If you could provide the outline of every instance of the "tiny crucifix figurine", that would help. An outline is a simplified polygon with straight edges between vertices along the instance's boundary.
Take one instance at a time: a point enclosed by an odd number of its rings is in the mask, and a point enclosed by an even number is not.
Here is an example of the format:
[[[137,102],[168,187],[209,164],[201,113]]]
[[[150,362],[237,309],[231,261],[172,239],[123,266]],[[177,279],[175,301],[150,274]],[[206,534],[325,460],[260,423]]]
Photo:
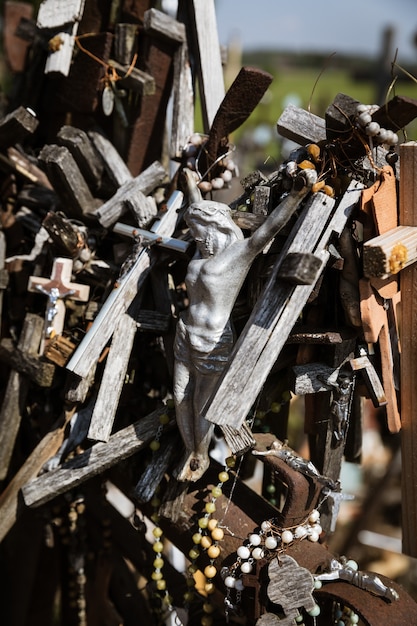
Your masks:
[[[336,558],[331,560],[329,572],[325,572],[315,576],[316,580],[324,581],[343,580],[361,589],[363,589],[377,596],[384,598],[390,602],[397,601],[399,596],[396,590],[384,584],[376,574],[369,572],[365,572],[355,569],[355,567],[350,566],[348,561],[343,557],[339,562]]]
[[[254,450],[252,454],[259,456],[266,456],[271,455],[281,459],[291,468],[315,480],[324,486],[324,488],[332,492],[339,488],[339,484],[327,477],[320,474],[312,462],[301,457],[296,454],[289,448],[278,440],[277,440],[272,443],[271,448],[265,451],[258,451]]]
[[[316,179],[315,170],[305,170],[295,182],[295,188],[272,212],[255,232],[247,239],[232,220],[229,207],[223,203],[202,200],[191,173],[185,169],[190,197],[193,201],[185,215],[185,220],[197,245],[196,254],[190,262],[185,280],[190,305],[178,321],[175,344],[174,395],[177,423],[186,447],[185,460],[176,473],[177,479],[194,481],[202,476],[209,464],[208,453],[213,427],[201,414],[228,362],[234,343],[234,339],[230,316],[233,306],[254,259],[290,219]]]
[[[88,300],[89,294],[89,286],[71,282],[71,278],[73,262],[68,258],[58,257],[54,261],[50,279],[34,276],[29,277],[28,290],[32,292],[42,293],[47,296],[48,300],[45,316],[44,342],[41,348],[41,353],[45,346],[45,342],[62,333],[64,327],[65,311],[65,306],[63,300],[67,298],[84,302]]]

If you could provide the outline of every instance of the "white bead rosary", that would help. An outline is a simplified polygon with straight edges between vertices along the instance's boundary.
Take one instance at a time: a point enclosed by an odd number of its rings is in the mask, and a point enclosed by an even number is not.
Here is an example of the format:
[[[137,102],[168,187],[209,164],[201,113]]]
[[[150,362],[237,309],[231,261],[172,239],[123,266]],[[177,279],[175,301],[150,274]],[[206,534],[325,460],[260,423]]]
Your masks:
[[[395,146],[399,140],[397,133],[383,128],[376,122],[372,121],[372,116],[380,107],[376,105],[357,104],[356,110],[358,126],[363,129],[367,136],[371,138],[379,144],[385,144],[389,146]]]
[[[320,514],[318,510],[313,509],[304,523],[290,528],[281,529],[270,520],[263,521],[260,527],[260,531],[249,534],[247,542],[237,549],[237,559],[232,566],[223,568],[221,573],[226,587],[240,591],[245,587],[239,574],[249,574],[253,569],[254,562],[265,558],[270,558],[276,553],[283,552],[291,544],[295,541],[307,540],[313,542],[318,542],[323,529],[320,524]]]
[[[202,193],[218,190],[228,186],[234,176],[238,175],[237,167],[231,156],[233,149],[231,148],[224,154],[217,158],[215,162],[211,164],[208,171],[202,174],[199,171],[199,157],[204,148],[207,138],[208,137],[199,133],[194,133],[189,139],[188,143],[183,149],[183,157],[186,162],[186,167],[195,174],[196,183]],[[218,175],[209,179],[206,178],[210,171],[215,165],[217,165]]]

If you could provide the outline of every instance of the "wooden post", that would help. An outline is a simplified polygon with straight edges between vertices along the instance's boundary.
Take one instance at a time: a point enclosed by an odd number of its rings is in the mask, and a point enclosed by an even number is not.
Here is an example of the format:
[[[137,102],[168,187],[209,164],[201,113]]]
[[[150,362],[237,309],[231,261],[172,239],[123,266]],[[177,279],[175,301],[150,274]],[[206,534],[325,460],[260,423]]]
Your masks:
[[[183,0],[179,3],[179,18],[187,23],[188,34],[191,56],[195,56],[196,63],[194,71],[198,79],[201,102],[203,128],[205,133],[209,132],[215,116],[224,97],[225,93],[220,47],[218,37],[214,3],[213,0],[191,0],[187,2]]]
[[[160,160],[162,155],[165,124],[166,109],[171,91],[173,76],[173,63],[176,51],[185,39],[185,31],[184,26],[175,20],[164,15],[154,9],[145,12],[144,20],[145,62],[146,69],[155,79],[155,93],[142,99],[141,106],[133,122],[126,160],[128,166],[134,177],[156,160]]]
[[[417,557],[417,403],[416,383],[417,373],[417,339],[415,329],[415,318],[417,307],[417,265],[414,264],[403,269],[400,276],[401,292],[401,374],[402,468],[402,509],[403,551],[410,556]],[[402,226],[417,226],[417,142],[408,142],[400,146],[401,171],[400,184],[400,222]]]

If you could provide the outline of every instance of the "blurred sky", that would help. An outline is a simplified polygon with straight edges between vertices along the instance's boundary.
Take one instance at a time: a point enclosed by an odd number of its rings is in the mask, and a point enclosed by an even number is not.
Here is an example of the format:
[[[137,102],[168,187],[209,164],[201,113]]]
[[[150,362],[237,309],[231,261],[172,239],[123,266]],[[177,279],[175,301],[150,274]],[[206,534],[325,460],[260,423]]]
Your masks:
[[[315,50],[323,52],[356,53],[368,55],[373,58],[379,57],[383,30],[390,25],[394,27],[393,51],[398,48],[398,61],[417,61],[417,49],[412,41],[417,29],[417,0],[298,0],[294,1],[272,0],[215,0],[219,37],[221,45],[228,45],[233,38],[239,39],[244,50],[263,49],[287,49],[293,51]]]

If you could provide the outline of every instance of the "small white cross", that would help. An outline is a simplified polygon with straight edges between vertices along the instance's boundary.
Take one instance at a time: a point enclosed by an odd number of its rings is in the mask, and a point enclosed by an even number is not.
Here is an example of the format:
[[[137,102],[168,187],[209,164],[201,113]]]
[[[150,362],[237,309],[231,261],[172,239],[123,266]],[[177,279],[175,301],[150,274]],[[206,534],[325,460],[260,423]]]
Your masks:
[[[41,293],[48,297],[48,301],[45,316],[45,328],[44,333],[46,342],[57,335],[61,335],[64,327],[65,313],[65,305],[63,301],[66,298],[81,301],[87,301],[89,297],[90,286],[71,282],[73,261],[68,258],[58,257],[54,261],[50,278],[31,276],[28,283],[28,289],[30,292]],[[44,344],[41,348],[41,353],[43,352]]]

